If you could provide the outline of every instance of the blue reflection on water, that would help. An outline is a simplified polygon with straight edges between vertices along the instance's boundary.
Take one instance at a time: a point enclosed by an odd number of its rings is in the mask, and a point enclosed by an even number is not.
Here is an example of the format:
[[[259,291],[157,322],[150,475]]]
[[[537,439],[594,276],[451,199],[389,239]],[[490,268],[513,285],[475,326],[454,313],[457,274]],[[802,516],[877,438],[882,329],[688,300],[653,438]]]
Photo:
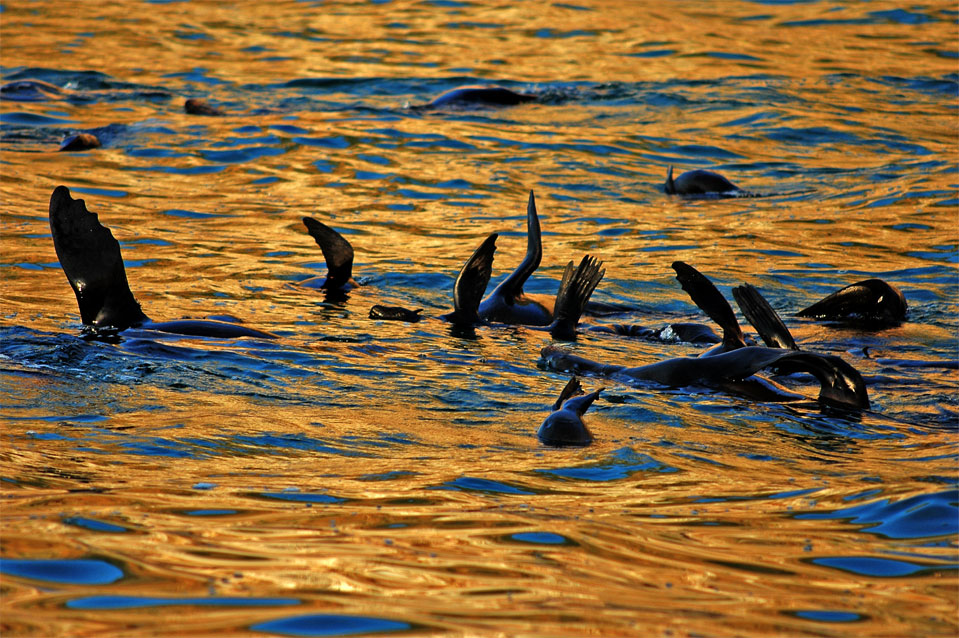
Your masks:
[[[124,577],[123,571],[117,567],[102,560],[86,559],[69,560],[15,559],[0,559],[0,573],[36,580],[66,584],[93,585],[110,584]]]

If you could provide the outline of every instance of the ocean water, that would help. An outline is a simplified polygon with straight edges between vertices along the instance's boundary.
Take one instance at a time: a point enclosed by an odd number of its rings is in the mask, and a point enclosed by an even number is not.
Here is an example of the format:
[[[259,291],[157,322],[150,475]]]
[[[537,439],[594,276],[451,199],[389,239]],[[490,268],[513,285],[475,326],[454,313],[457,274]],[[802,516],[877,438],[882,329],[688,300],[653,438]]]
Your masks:
[[[959,335],[958,12],[950,2],[485,2],[399,0],[247,3],[172,2],[2,3],[2,83],[37,79],[51,87],[0,99],[0,486],[0,631],[6,636],[200,635],[661,636],[954,636],[959,629],[957,448]],[[513,270],[526,251],[526,198],[534,190],[543,228],[544,260],[526,290],[553,295],[566,263],[588,253],[603,260],[607,273],[593,297],[630,310],[589,324],[709,322],[678,285],[669,264],[682,259],[706,273],[724,293],[746,281],[761,289],[806,349],[840,356],[864,374],[872,406],[861,414],[760,402],[706,388],[672,388],[583,377],[586,391],[606,387],[586,417],[596,442],[582,449],[547,449],[534,435],[569,376],[545,368],[539,354],[550,334],[519,326],[483,326],[465,334],[434,318],[451,309],[453,283],[463,262],[490,232],[499,232],[493,284]],[[277,340],[192,338],[134,329],[109,342],[83,339],[77,304],[54,253],[47,216],[50,194],[62,183],[119,239],[132,289],[151,319],[226,317],[277,334]],[[880,276],[902,290],[910,307],[903,325],[878,331],[796,319],[793,313],[848,283]],[[300,220],[308,215],[335,227],[354,245],[357,289],[333,298],[299,283],[327,272],[322,255]],[[569,348],[581,356],[631,366],[700,353],[703,347],[584,331]],[[683,199],[662,193],[667,166],[714,169],[761,198]],[[502,85],[539,98],[518,107],[427,111],[411,108],[459,85]],[[374,303],[420,308],[429,319],[413,324],[369,320]],[[94,130],[104,147],[80,153],[56,152],[63,137]],[[187,115],[183,101],[203,97],[226,116]],[[790,377],[783,383],[814,398],[809,381]]]

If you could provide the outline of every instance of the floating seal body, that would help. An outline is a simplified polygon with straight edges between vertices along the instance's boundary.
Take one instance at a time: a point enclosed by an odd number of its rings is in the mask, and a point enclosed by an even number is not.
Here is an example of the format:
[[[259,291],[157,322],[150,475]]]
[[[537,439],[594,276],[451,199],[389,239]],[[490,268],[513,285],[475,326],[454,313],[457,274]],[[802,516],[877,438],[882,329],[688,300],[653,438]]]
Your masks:
[[[673,168],[670,164],[664,188],[665,193],[687,196],[726,197],[756,197],[760,195],[742,190],[718,173],[699,169],[685,172],[674,180],[673,175]]]
[[[603,387],[589,394],[584,395],[579,381],[576,377],[572,377],[563,390],[553,407],[553,411],[538,429],[537,436],[543,444],[553,446],[585,446],[590,444],[594,437],[583,421],[583,415],[599,395]]]
[[[512,106],[536,100],[536,96],[527,94],[518,93],[504,87],[496,86],[462,86],[445,92],[420,108],[464,108]]]
[[[58,151],[81,151],[99,148],[102,146],[100,139],[96,135],[89,133],[78,133],[67,137],[62,141]]]
[[[649,381],[672,387],[700,385],[744,393],[759,400],[784,402],[804,400],[804,396],[787,390],[753,375],[772,366],[789,364],[790,370],[810,373],[820,382],[819,402],[828,406],[859,410],[869,408],[869,402],[865,384],[860,373],[839,357],[808,352],[749,346],[707,357],[682,357],[636,367],[606,364],[574,355],[555,346],[547,346],[541,353],[547,367],[559,371],[600,376],[618,380],[628,383]]]
[[[304,217],[302,220],[308,231],[322,251],[328,270],[326,278],[312,278],[300,283],[300,285],[324,289],[328,291],[347,291],[360,285],[352,278],[352,269],[354,257],[354,251],[351,245],[341,234],[322,223],[310,217]]]
[[[902,292],[894,286],[880,279],[874,278],[861,281],[847,286],[816,303],[798,312],[797,316],[877,326],[895,326],[901,324],[905,317],[908,306]]]
[[[218,108],[211,105],[203,99],[195,98],[188,98],[184,104],[184,110],[187,114],[211,116],[221,116],[225,115],[225,112]]]
[[[65,186],[58,186],[50,197],[49,220],[55,248],[61,266],[76,296],[83,324],[94,334],[110,334],[135,326],[178,334],[227,338],[240,337],[274,338],[268,333],[223,321],[189,320],[154,323],[144,313],[129,287],[119,245],[109,229],[101,225],[96,214],[88,212],[83,199],[73,199]]]

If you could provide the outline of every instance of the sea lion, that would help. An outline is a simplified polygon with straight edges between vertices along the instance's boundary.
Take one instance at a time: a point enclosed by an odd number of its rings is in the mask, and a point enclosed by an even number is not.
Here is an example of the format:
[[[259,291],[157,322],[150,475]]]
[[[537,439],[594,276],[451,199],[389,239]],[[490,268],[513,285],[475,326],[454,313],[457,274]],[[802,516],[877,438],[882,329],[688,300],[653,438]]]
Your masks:
[[[211,105],[203,99],[197,98],[190,98],[185,100],[184,105],[184,111],[188,114],[210,116],[224,116],[225,112],[219,108]]]
[[[308,231],[322,251],[327,266],[328,272],[325,277],[316,277],[300,282],[302,286],[324,289],[328,291],[348,291],[360,285],[352,277],[352,269],[354,258],[354,251],[352,246],[341,234],[322,223],[310,217],[303,217],[302,220]]]
[[[848,323],[857,323],[869,327],[887,327],[898,326],[904,321],[908,306],[903,293],[896,287],[878,278],[872,278],[849,285],[833,293],[816,303],[798,312],[796,316],[813,318]]]
[[[566,266],[555,300],[553,319],[548,325],[534,326],[549,331],[555,339],[574,340],[576,328],[590,296],[605,273],[601,262],[587,254],[576,267],[571,260]],[[454,284],[453,299],[454,311],[438,318],[461,328],[494,323],[480,316],[480,305],[491,277],[493,257],[496,247],[497,233],[491,233],[480,245],[462,267]],[[371,309],[371,317],[409,321],[412,316],[419,320],[418,312],[395,307],[375,306]]]
[[[100,139],[96,135],[89,133],[78,133],[73,135],[68,136],[62,141],[58,151],[66,151],[71,152],[88,150],[102,147]]]
[[[87,211],[83,198],[74,200],[65,186],[58,186],[52,193],[49,209],[49,220],[55,249],[61,266],[76,296],[83,324],[92,335],[111,335],[131,327],[140,327],[174,334],[228,338],[243,337],[276,338],[269,333],[222,321],[204,320],[183,320],[155,323],[145,315],[129,287],[119,244],[109,229],[101,225],[96,214]]]
[[[600,388],[589,394],[584,394],[579,380],[574,376],[567,383],[553,407],[553,411],[540,426],[536,435],[543,444],[551,446],[587,446],[595,439],[584,422],[582,417],[604,388]]]
[[[502,86],[482,86],[476,85],[458,87],[445,92],[435,98],[426,104],[413,107],[419,109],[437,109],[442,108],[459,109],[512,106],[536,100],[536,95],[518,93]]]
[[[672,387],[698,385],[717,388],[745,395],[760,401],[789,402],[806,400],[806,397],[755,375],[762,370],[772,366],[788,364],[791,370],[806,372],[814,376],[820,383],[819,402],[826,406],[857,410],[867,409],[869,405],[868,394],[862,377],[858,371],[839,357],[808,352],[752,346],[744,347],[706,357],[682,357],[636,367],[606,364],[574,355],[551,344],[542,350],[543,363],[550,369],[578,374],[585,373],[629,383],[649,381]]]
[[[673,166],[669,165],[664,189],[665,193],[686,196],[698,196],[724,198],[747,197],[758,197],[758,194],[742,190],[720,174],[705,170],[698,169],[685,172],[674,180],[673,175]]]

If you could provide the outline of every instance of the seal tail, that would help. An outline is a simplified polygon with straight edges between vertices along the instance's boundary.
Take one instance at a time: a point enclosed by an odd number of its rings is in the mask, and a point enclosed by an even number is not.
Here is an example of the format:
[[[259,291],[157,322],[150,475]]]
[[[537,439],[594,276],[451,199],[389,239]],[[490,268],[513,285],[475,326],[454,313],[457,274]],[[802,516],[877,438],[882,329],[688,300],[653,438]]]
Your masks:
[[[733,311],[728,302],[712,282],[696,269],[681,261],[674,261],[671,266],[676,272],[676,278],[695,304],[723,329],[723,341],[722,350],[727,351],[740,348],[745,346],[744,336]]]
[[[551,333],[555,339],[574,340],[576,327],[582,315],[589,298],[605,274],[601,261],[589,255],[585,255],[578,266],[574,268],[572,260],[566,267],[555,302],[554,320],[550,327]]]
[[[454,312],[447,316],[448,320],[459,325],[473,325],[480,322],[478,309],[491,277],[493,259],[496,248],[495,244],[498,234],[492,232],[474,252],[464,265],[459,274],[454,285]]]
[[[527,209],[527,251],[523,260],[511,274],[498,285],[497,290],[510,304],[523,293],[523,288],[528,279],[539,266],[541,262],[543,253],[542,248],[541,229],[536,207],[534,194],[532,189],[529,194]]]
[[[734,298],[748,321],[757,331],[767,346],[774,348],[780,348],[794,350],[800,350],[790,332],[776,312],[756,288],[748,283],[732,289]]]
[[[327,280],[323,287],[330,291],[342,288],[351,280],[354,255],[353,247],[341,234],[322,223],[310,217],[303,217],[302,220],[308,231],[322,251],[328,269]]]
[[[52,193],[49,208],[49,219],[55,250],[63,270],[76,296],[83,324],[100,328],[111,328],[120,330],[145,322],[147,318],[129,287],[119,244],[109,229],[100,224],[97,215],[88,211],[82,198],[73,200],[66,186],[58,186]]]

